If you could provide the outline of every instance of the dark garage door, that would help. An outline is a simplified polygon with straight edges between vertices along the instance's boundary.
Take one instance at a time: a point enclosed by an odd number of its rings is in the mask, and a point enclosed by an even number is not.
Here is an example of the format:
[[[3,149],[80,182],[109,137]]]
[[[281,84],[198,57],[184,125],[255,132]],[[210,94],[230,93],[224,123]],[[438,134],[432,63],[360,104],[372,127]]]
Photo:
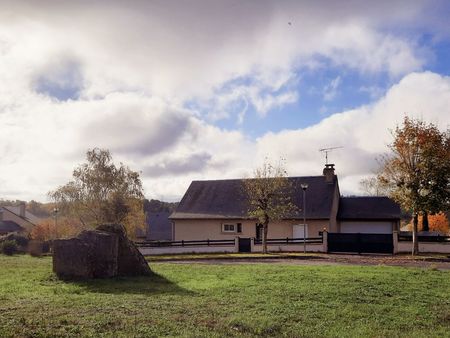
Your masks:
[[[372,234],[350,233],[328,233],[328,252],[339,252],[362,253],[393,253],[393,234]]]

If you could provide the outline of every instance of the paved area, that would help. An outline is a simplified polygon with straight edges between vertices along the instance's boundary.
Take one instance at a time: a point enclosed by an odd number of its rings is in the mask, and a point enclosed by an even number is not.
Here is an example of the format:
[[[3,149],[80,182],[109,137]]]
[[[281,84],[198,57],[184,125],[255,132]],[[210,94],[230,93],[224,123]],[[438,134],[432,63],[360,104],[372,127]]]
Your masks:
[[[276,263],[300,265],[380,265],[391,266],[414,267],[435,269],[446,270],[450,270],[450,256],[419,256],[415,257],[403,255],[399,256],[387,255],[362,255],[340,254],[325,254],[323,255],[299,256],[292,257],[270,258],[262,258],[258,257],[252,258],[224,258],[216,259],[212,258],[204,259],[198,258],[185,260],[181,259],[167,260],[166,262],[181,264],[248,264],[263,263],[267,264],[272,263]]]

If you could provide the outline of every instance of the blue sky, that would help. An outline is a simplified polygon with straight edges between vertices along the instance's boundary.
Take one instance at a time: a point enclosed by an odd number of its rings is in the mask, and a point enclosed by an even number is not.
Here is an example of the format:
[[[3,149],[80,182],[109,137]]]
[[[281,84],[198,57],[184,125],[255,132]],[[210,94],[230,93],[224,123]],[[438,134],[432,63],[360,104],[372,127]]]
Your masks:
[[[68,181],[73,168],[83,161],[87,150],[96,147],[108,148],[116,159],[141,172],[147,197],[173,201],[180,199],[191,180],[247,177],[267,157],[274,161],[284,157],[290,175],[321,175],[324,159],[318,149],[331,146],[345,147],[332,154],[343,194],[361,194],[359,181],[377,170],[376,158],[386,152],[392,136],[388,133],[408,114],[447,129],[450,122],[450,4],[446,1],[269,1],[140,1],[62,1],[0,0],[0,127],[0,198],[46,200],[47,192]]]

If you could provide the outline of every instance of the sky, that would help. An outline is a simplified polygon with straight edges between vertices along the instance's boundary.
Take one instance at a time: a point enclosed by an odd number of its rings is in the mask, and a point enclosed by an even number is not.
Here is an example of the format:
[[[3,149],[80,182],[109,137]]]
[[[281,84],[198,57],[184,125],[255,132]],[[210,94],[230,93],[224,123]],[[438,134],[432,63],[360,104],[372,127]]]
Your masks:
[[[85,161],[86,150],[97,147],[111,150],[115,162],[122,162],[141,174],[146,197],[170,201],[179,201],[192,180],[250,177],[266,158],[275,163],[284,158],[290,176],[321,175],[325,160],[321,148],[340,147],[329,154],[330,162],[335,163],[341,192],[345,195],[361,195],[360,180],[377,172],[379,155],[387,152],[394,128],[407,116],[433,123],[444,131],[450,124],[450,3],[446,1],[284,1],[248,0],[124,1],[0,0],[0,198],[47,201],[47,193],[70,180],[74,168]]]

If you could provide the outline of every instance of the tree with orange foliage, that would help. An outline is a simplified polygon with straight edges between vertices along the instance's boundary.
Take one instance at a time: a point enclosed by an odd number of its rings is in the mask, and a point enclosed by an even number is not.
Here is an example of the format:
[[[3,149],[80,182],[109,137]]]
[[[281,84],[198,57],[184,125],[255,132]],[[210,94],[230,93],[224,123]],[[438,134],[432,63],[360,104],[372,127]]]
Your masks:
[[[37,240],[45,241],[57,239],[62,238],[68,238],[76,236],[76,235],[86,228],[77,220],[72,218],[63,217],[59,217],[56,223],[54,219],[50,218],[45,219],[38,223],[33,229],[31,233],[31,238]]]
[[[423,217],[421,214],[418,219],[420,224],[423,226],[418,229],[421,231],[427,231],[436,232],[445,235],[450,233],[450,228],[449,221],[445,213],[441,212],[440,213],[432,215],[428,215],[428,220],[429,222],[428,229],[425,229],[423,225]],[[412,222],[411,222],[406,226],[409,232],[410,231],[411,231],[413,226]]]
[[[382,167],[377,178],[381,185],[386,188],[392,198],[401,205],[404,210],[410,210],[413,215],[413,248],[412,255],[417,254],[419,250],[417,234],[418,230],[418,219],[419,215],[433,214],[450,208],[450,129],[442,132],[432,123],[428,124],[420,120],[405,117],[401,127],[397,127],[393,133],[394,139],[390,145],[391,153],[386,155],[382,159]]]

